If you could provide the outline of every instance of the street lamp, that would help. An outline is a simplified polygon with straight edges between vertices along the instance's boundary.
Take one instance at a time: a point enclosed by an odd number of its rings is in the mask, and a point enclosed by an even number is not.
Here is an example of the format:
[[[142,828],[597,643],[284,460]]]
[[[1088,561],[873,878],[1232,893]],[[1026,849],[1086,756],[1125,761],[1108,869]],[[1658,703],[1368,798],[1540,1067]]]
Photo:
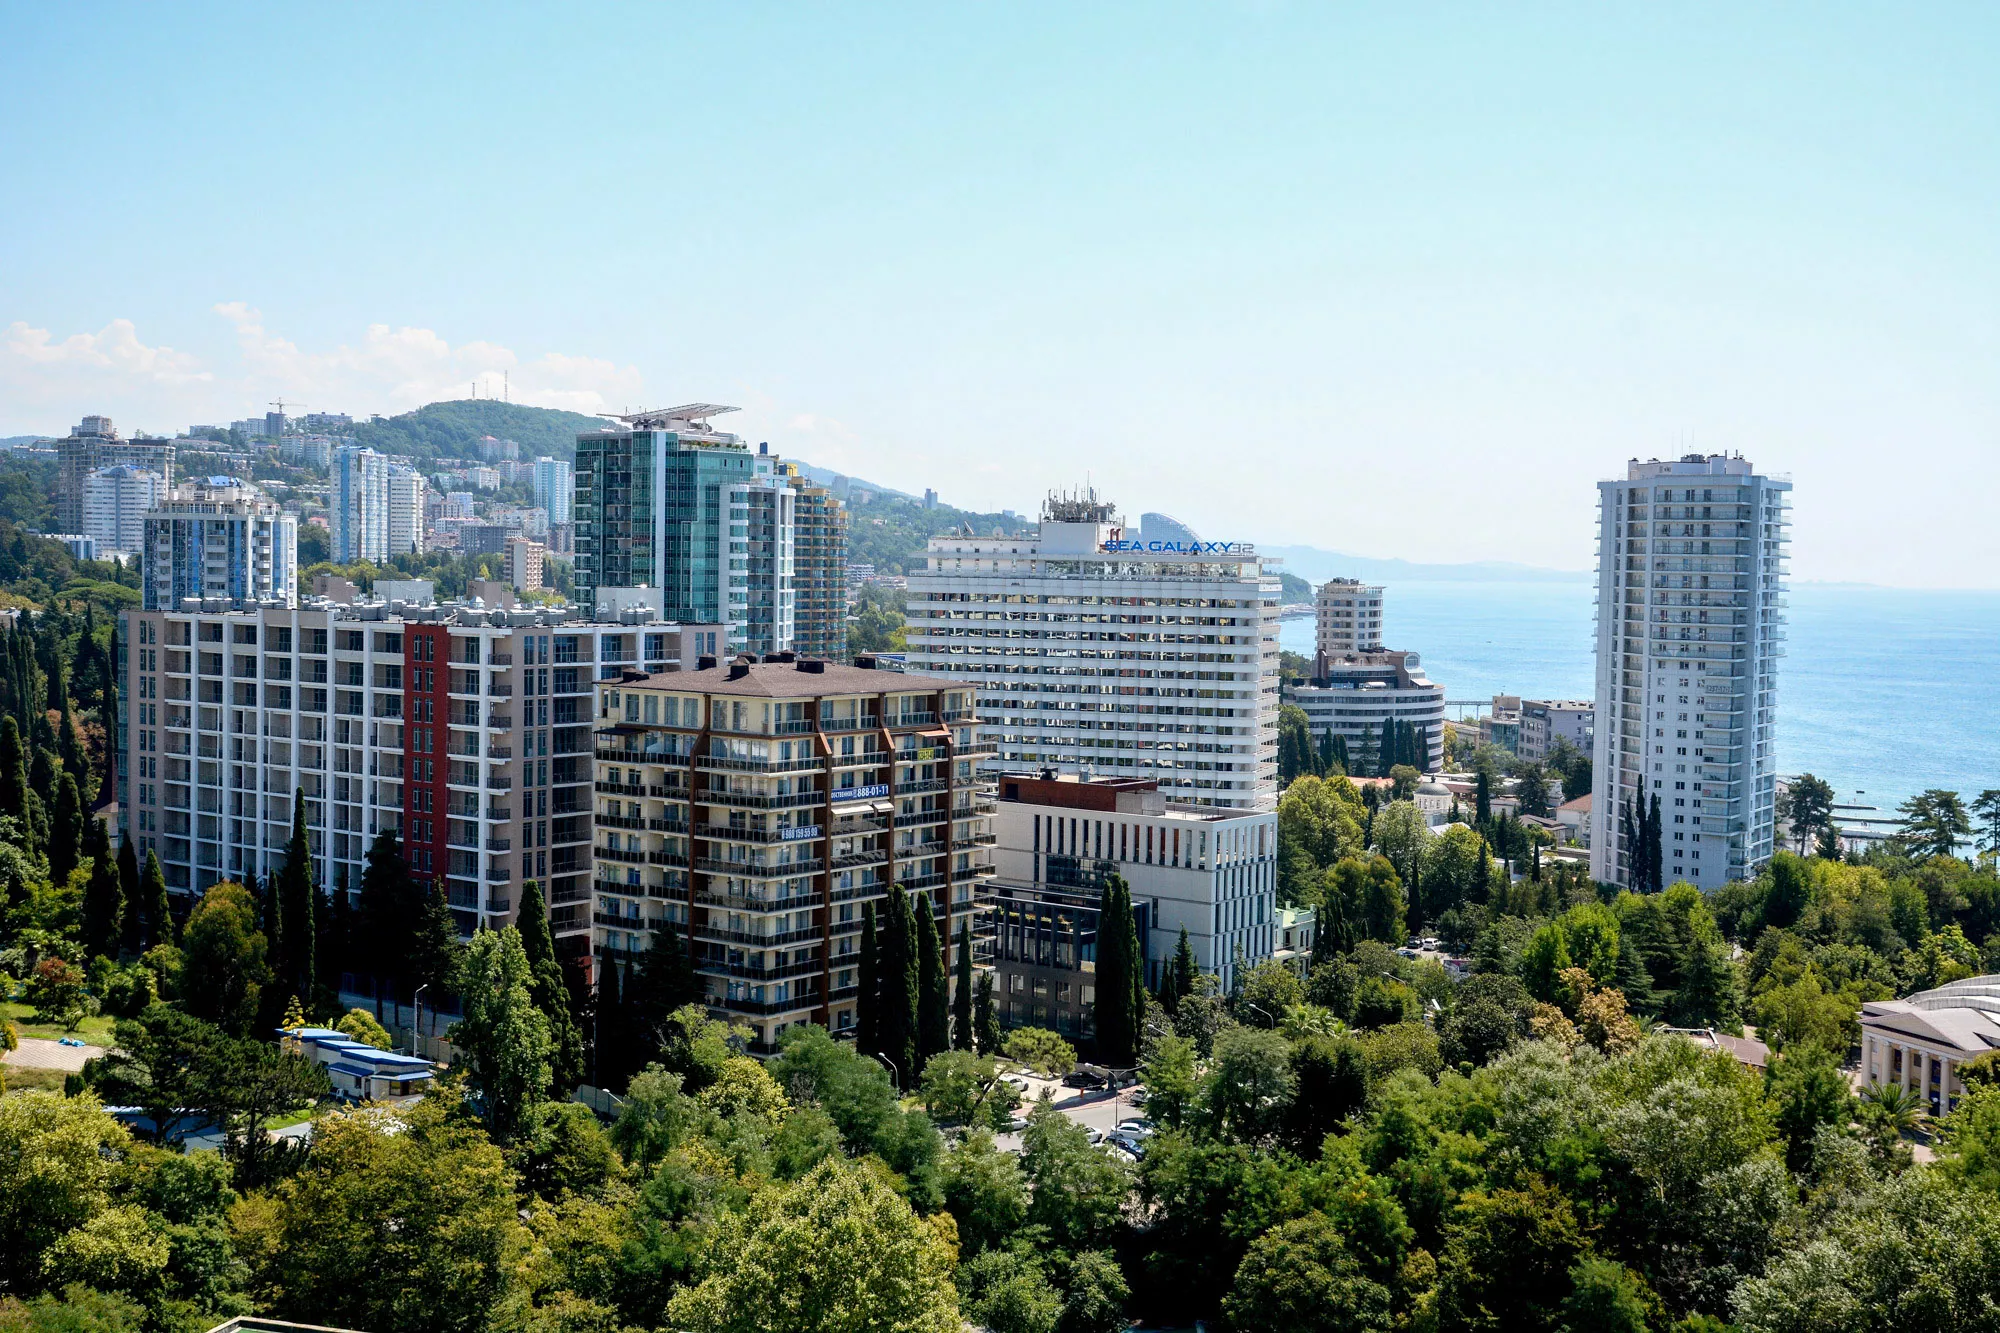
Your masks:
[[[421,995],[428,986],[428,982],[419,985],[413,995],[413,1013],[412,1056],[421,1055],[418,1047],[421,1019]]]
[[[892,1075],[892,1085],[900,1088],[900,1074],[895,1065],[885,1056],[879,1053],[871,1053],[873,1057],[882,1063]]]

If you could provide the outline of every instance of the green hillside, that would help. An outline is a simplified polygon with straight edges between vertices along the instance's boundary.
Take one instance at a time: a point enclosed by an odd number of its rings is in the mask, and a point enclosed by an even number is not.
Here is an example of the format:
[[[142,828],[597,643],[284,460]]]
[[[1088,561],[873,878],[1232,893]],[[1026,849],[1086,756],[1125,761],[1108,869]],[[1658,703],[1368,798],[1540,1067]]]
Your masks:
[[[575,436],[580,431],[603,427],[603,418],[488,399],[441,401],[379,422],[358,423],[349,430],[359,443],[385,453],[408,456],[414,459],[450,458],[471,459],[477,457],[476,441],[487,435],[518,442],[523,461],[544,455],[567,461],[573,459]]]

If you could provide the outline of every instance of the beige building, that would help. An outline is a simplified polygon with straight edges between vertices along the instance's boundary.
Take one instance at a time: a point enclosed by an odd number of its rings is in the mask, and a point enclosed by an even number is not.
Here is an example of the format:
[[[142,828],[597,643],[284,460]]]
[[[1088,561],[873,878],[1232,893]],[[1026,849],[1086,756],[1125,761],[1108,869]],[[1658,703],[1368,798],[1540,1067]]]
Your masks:
[[[670,920],[688,940],[713,1013],[752,1027],[758,1050],[770,1050],[785,1027],[811,1022],[841,1033],[854,1027],[863,908],[899,888],[931,907],[953,968],[959,927],[973,924],[982,880],[990,875],[992,790],[976,769],[992,748],[980,742],[968,683],[878,668],[868,656],[851,666],[781,652],[762,661],[699,659],[694,670],[665,674],[627,673],[598,687],[595,949],[601,964],[629,968]]]
[[[1949,1113],[1966,1091],[1959,1072],[1965,1063],[2000,1048],[2000,975],[1985,975],[1955,982],[1901,999],[1864,1002],[1861,1015],[1862,1041],[1861,1077],[1869,1086],[1892,1084],[1916,1093],[1934,1115]]]
[[[1315,600],[1317,653],[1324,659],[1382,650],[1382,613],[1384,588],[1379,585],[1367,585],[1356,579],[1336,578],[1319,586]]]
[[[544,565],[546,549],[542,544],[523,537],[508,538],[506,546],[508,581],[516,592],[541,589],[544,585]]]

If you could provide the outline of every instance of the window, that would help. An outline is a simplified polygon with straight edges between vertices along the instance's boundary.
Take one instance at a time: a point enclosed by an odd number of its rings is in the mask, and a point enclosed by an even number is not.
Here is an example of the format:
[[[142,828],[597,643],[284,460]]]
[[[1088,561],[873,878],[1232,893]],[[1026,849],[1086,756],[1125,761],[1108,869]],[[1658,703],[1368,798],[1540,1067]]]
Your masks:
[[[257,626],[253,624],[239,624],[234,627],[233,643],[244,645],[254,645],[258,642]]]

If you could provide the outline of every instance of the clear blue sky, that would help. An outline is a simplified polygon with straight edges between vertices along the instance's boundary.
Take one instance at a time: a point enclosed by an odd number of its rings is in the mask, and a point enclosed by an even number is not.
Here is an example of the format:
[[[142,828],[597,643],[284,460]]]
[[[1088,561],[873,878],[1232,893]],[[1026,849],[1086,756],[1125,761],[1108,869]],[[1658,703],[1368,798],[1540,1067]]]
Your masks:
[[[154,430],[250,415],[275,396],[353,413],[402,410],[509,367],[516,398],[593,409],[704,399],[743,404],[737,428],[804,458],[970,506],[1032,508],[1046,488],[1091,479],[1131,512],[1162,508],[1210,535],[1430,560],[1505,559],[1578,569],[1591,561],[1593,482],[1633,456],[1729,447],[1797,480],[1796,575],[1923,585],[2000,586],[2000,260],[2000,11],[1991,6],[702,6],[119,6],[1,3],[0,434],[61,430],[87,410]]]

